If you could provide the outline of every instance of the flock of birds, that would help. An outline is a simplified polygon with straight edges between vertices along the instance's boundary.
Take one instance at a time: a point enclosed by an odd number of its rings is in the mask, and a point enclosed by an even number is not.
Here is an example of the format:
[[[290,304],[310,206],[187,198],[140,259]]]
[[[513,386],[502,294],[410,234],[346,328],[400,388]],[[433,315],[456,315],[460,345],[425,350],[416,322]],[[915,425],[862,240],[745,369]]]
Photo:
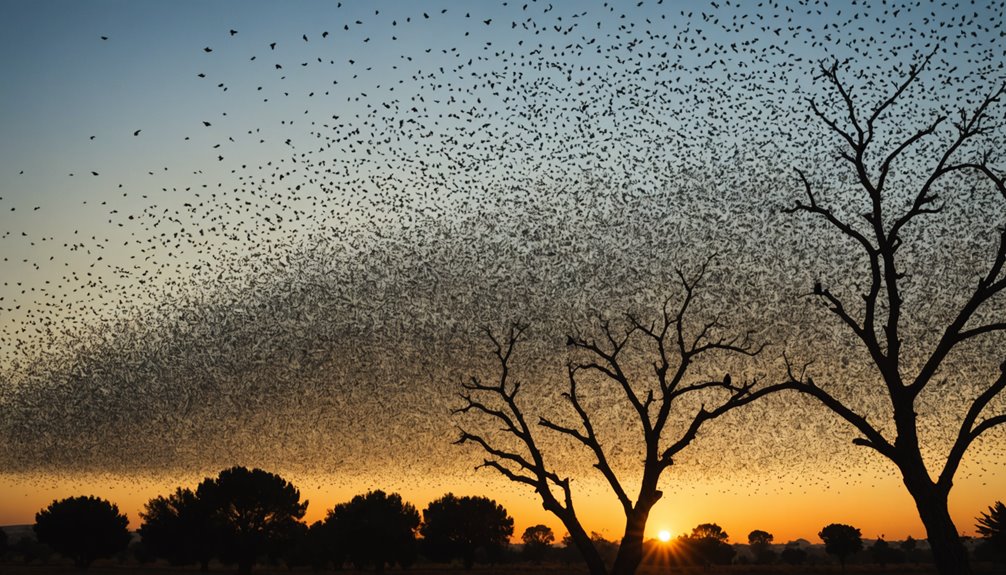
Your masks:
[[[1004,77],[1004,2],[717,1],[685,8],[673,2],[603,3],[518,0],[495,5],[415,4],[354,10],[297,34],[270,38],[235,26],[177,56],[189,72],[170,81],[202,94],[181,143],[163,126],[120,123],[117,138],[150,152],[125,166],[118,158],[83,155],[95,164],[51,167],[67,190],[86,177],[94,196],[32,206],[32,171],[6,164],[0,203],[0,252],[4,256],[0,306],[0,472],[208,472],[239,461],[305,473],[410,477],[467,473],[481,456],[452,447],[459,381],[494,369],[481,328],[523,319],[534,326],[518,363],[528,409],[563,411],[564,335],[630,311],[654,315],[665,297],[680,297],[675,273],[719,253],[692,326],[713,317],[770,345],[752,364],[700,366],[706,372],[778,378],[781,353],[815,361],[815,376],[869,412],[884,413],[883,398],[861,391],[874,379],[849,337],[803,296],[816,279],[852,292],[865,281],[855,252],[819,222],[780,213],[801,194],[792,168],[800,167],[840,213],[855,214],[863,200],[837,153],[840,143],[811,111],[808,98],[841,122],[845,105],[819,76],[819,62],[835,60],[861,107],[877,103],[928,53],[934,56],[921,78],[881,121],[878,150],[929,122],[936,112],[976,106]],[[846,447],[851,433],[806,402],[772,399],[706,434],[673,471],[685,478],[750,473],[754,478],[793,468],[827,486],[821,463]],[[1001,200],[962,181],[947,181],[948,214],[917,234],[925,249],[905,251],[913,264],[940,269],[909,280],[920,341],[987,255],[991,229],[1003,224]],[[938,447],[956,424],[934,412],[942,404],[968,398],[967,379],[988,359],[982,350],[955,365],[950,385],[934,400],[926,432]],[[601,388],[592,392],[598,427],[610,435],[617,465],[633,464],[633,437]],[[894,175],[907,191],[946,142],[942,132],[912,149]],[[23,222],[65,210],[89,219],[40,236]],[[994,473],[1002,434],[975,446],[976,474]],[[588,474],[588,457],[544,438],[572,473]],[[846,475],[881,473],[860,450],[850,450]],[[96,30],[92,40],[125,52],[114,31]],[[991,151],[1004,150],[1001,123],[985,135]]]

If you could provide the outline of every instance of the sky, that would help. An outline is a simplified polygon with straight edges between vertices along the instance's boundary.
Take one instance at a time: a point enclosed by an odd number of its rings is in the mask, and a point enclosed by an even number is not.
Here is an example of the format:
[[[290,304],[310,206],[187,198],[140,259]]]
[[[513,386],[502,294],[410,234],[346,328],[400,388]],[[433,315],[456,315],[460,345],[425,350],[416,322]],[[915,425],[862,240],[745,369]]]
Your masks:
[[[1004,81],[1003,2],[484,2],[95,2],[7,1],[0,29],[0,258],[0,524],[27,523],[50,500],[86,492],[116,501],[136,526],[143,502],[236,464],[265,468],[293,479],[310,501],[309,519],[367,489],[396,490],[419,507],[447,492],[497,496],[522,527],[544,522],[563,532],[530,493],[481,468],[479,451],[451,442],[480,422],[457,414],[462,381],[496,374],[485,329],[525,320],[533,327],[515,359],[528,413],[565,418],[566,334],[597,333],[599,318],[656,317],[664,300],[682,298],[676,270],[693,271],[714,255],[690,327],[718,317],[724,336],[747,333],[766,348],[754,358],[715,357],[695,368],[694,377],[779,380],[783,353],[812,364],[816,379],[878,419],[889,410],[861,350],[806,294],[816,280],[853,292],[863,279],[857,252],[822,225],[781,211],[801,197],[798,167],[843,214],[862,209],[862,197],[837,155],[839,143],[808,102],[841,119],[842,102],[821,78],[819,65],[835,63],[863,107],[883,100],[911,68],[933,55],[918,80],[879,122],[879,147],[943,114],[971,109]],[[924,536],[912,503],[889,464],[851,444],[854,434],[820,407],[799,398],[777,396],[711,423],[665,474],[649,531],[685,532],[699,523],[718,522],[738,542],[753,528],[771,531],[778,541],[808,538],[832,521],[859,525],[866,537]],[[918,360],[961,292],[987,261],[994,227],[1003,225],[1002,199],[965,179],[946,182],[947,219],[915,232],[907,248],[909,362]],[[991,338],[951,360],[946,385],[921,398],[927,455],[937,462],[976,388],[1002,360],[1003,341]],[[974,517],[1002,496],[1005,436],[999,430],[973,445],[950,501],[959,530],[971,534]],[[620,513],[582,450],[542,431],[539,438],[555,465],[572,478],[587,528],[617,539]],[[632,481],[637,443],[612,390],[598,384],[589,399],[619,471]],[[917,183],[952,128],[946,125],[898,162],[895,180],[901,195]],[[990,150],[1004,150],[1001,122],[982,141]],[[651,360],[639,349],[635,366]]]

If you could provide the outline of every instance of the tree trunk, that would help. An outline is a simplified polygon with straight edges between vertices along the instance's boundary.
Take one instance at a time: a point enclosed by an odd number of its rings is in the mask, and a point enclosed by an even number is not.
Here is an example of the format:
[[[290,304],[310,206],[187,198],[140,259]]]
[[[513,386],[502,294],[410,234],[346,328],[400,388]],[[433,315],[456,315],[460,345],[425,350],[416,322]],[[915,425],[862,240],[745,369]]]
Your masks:
[[[552,513],[561,520],[574,544],[579,551],[582,558],[586,564],[590,575],[608,575],[607,568],[590,537],[579,522],[571,508],[567,509],[563,507],[546,491],[541,492],[543,499],[543,508]]]
[[[583,560],[586,564],[590,575],[608,575],[607,568],[604,562],[598,552],[593,542],[576,520],[563,523],[566,527]]]
[[[932,551],[934,563],[940,575],[968,575],[972,573],[967,553],[949,513],[948,504],[948,494],[939,489],[927,476],[919,477],[919,473],[907,473],[903,471],[905,484],[914,499],[922,522],[926,530],[928,542]]]
[[[625,531],[612,569],[612,575],[633,575],[642,561],[643,555],[643,537],[650,509],[649,505],[643,508],[638,505],[627,518]]]

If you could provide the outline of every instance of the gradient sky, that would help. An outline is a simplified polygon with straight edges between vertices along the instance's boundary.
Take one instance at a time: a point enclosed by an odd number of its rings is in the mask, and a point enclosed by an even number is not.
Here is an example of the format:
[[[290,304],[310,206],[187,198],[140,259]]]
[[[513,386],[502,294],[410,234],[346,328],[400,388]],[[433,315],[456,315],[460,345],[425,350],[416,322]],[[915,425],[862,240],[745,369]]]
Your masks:
[[[770,344],[755,361],[701,365],[702,374],[779,378],[781,352],[815,362],[816,377],[869,413],[885,414],[883,399],[867,392],[874,375],[826,314],[801,297],[818,277],[853,290],[858,266],[847,246],[820,227],[779,212],[801,192],[791,170],[802,167],[843,210],[857,210],[854,187],[834,162],[837,143],[808,111],[807,97],[834,111],[837,102],[817,76],[819,60],[840,59],[860,101],[878,101],[913,64],[938,47],[930,67],[885,124],[890,140],[941,111],[972,105],[1003,80],[1003,3],[677,2],[595,3],[131,2],[7,1],[0,25],[0,258],[0,524],[26,523],[52,499],[89,492],[116,501],[134,523],[142,502],[235,464],[261,467],[291,477],[311,503],[308,519],[368,488],[396,489],[419,507],[446,492],[494,495],[523,527],[542,521],[563,532],[529,493],[475,467],[482,454],[455,446],[459,381],[494,369],[480,327],[522,318],[535,326],[519,372],[527,383],[528,408],[563,414],[564,333],[589,327],[595,314],[655,313],[663,298],[677,295],[674,272],[719,253],[700,311]],[[792,398],[777,398],[715,422],[664,476],[665,499],[654,510],[649,529],[681,533],[702,522],[718,522],[738,542],[753,528],[769,530],[780,541],[809,538],[832,521],[857,525],[866,537],[924,537],[912,504],[891,467],[850,444],[853,434],[820,407]],[[948,224],[930,229],[904,257],[919,276],[908,292],[918,310],[908,331],[921,344],[982,261],[1003,209],[993,196],[973,191],[953,197]],[[1003,341],[993,341],[951,363],[951,385],[925,398],[927,443],[935,459],[960,420],[955,411],[988,366],[1001,362]],[[974,516],[1003,495],[1003,432],[975,444],[950,499],[959,530],[971,535]],[[616,539],[620,523],[615,501],[598,483],[583,453],[546,435],[546,446],[578,487],[586,527]],[[594,400],[621,469],[632,470],[632,436],[600,390]],[[932,148],[924,145],[899,168],[898,183],[907,189]],[[987,136],[994,149],[1004,149],[1001,126]]]

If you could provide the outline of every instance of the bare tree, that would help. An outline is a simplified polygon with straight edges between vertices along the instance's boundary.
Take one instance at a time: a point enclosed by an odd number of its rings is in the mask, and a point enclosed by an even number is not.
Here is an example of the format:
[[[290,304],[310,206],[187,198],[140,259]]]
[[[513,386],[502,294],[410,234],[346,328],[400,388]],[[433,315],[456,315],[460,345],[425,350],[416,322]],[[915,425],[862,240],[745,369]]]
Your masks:
[[[586,448],[596,460],[594,467],[601,473],[620,504],[625,516],[624,533],[610,574],[632,575],[642,560],[644,531],[650,510],[663,495],[659,488],[660,475],[673,464],[674,457],[693,441],[705,423],[783,386],[759,386],[756,380],[740,384],[733,383],[728,373],[720,380],[694,380],[688,372],[702,356],[718,353],[753,356],[760,351],[745,335],[728,338],[716,336],[723,327],[718,321],[707,322],[690,331],[685,318],[710,264],[708,260],[692,278],[678,272],[684,295],[676,310],[666,300],[659,318],[651,323],[631,314],[621,329],[601,319],[598,339],[572,334],[566,340],[572,356],[567,364],[568,390],[562,394],[578,423],[566,426],[549,417],[539,416],[536,428],[528,422],[529,414],[517,399],[521,382],[511,381],[511,363],[516,346],[523,340],[526,326],[513,324],[501,337],[488,331],[500,369],[498,379],[488,384],[476,376],[464,384],[463,405],[456,412],[481,414],[502,428],[510,443],[495,441],[488,435],[462,429],[458,444],[474,443],[488,455],[479,467],[492,468],[513,482],[525,484],[537,491],[545,508],[561,520],[584,558],[592,575],[604,575],[610,572],[576,515],[569,477],[560,476],[547,461],[535,435],[541,427],[567,437]],[[634,499],[628,493],[596,431],[592,415],[583,405],[580,389],[589,374],[613,385],[637,417],[644,451],[641,469],[635,470],[640,483]],[[673,415],[682,415],[682,400],[697,396],[711,403],[685,415],[685,425],[669,425]],[[646,349],[653,376],[637,377],[629,367],[637,358],[632,352]]]
[[[980,391],[962,408],[960,428],[940,468],[932,476],[924,460],[920,436],[919,395],[933,382],[950,353],[996,332],[1006,331],[1006,321],[981,320],[976,314],[1006,288],[1003,269],[1006,258],[1006,228],[995,230],[998,242],[993,257],[951,316],[931,349],[911,349],[924,359],[918,366],[909,361],[904,344],[905,262],[899,252],[906,238],[905,231],[910,225],[923,225],[944,213],[945,204],[939,196],[937,184],[952,175],[973,174],[1006,197],[1004,178],[989,165],[990,151],[974,159],[960,159],[980,141],[975,139],[994,130],[987,114],[1006,90],[1006,85],[992,92],[972,111],[961,110],[951,129],[942,129],[948,118],[942,115],[883,150],[878,150],[875,126],[917,80],[933,54],[911,68],[906,78],[884,99],[871,108],[863,106],[839,76],[839,63],[821,66],[822,79],[838,94],[842,118],[832,118],[811,100],[812,110],[840,140],[841,157],[855,174],[856,186],[872,206],[862,226],[840,215],[838,211],[821,203],[805,173],[798,171],[807,200],[785,211],[804,212],[823,219],[839,233],[859,246],[868,261],[869,272],[861,305],[850,306],[840,295],[817,281],[811,293],[856,337],[885,383],[875,391],[888,395],[892,409],[894,438],[884,435],[885,426],[872,423],[865,414],[816,385],[810,377],[789,367],[791,387],[815,397],[863,435],[853,443],[872,449],[895,464],[915,502],[940,573],[962,575],[970,573],[966,552],[948,510],[948,498],[956,472],[968,448],[981,434],[1006,422],[1006,414],[987,414],[989,403],[1006,388],[1006,362],[997,373],[989,373],[987,383],[977,385]],[[906,207],[895,207],[892,168],[910,148],[946,135],[935,156],[925,161],[917,189],[912,189]],[[946,419],[946,412],[933,415]]]

